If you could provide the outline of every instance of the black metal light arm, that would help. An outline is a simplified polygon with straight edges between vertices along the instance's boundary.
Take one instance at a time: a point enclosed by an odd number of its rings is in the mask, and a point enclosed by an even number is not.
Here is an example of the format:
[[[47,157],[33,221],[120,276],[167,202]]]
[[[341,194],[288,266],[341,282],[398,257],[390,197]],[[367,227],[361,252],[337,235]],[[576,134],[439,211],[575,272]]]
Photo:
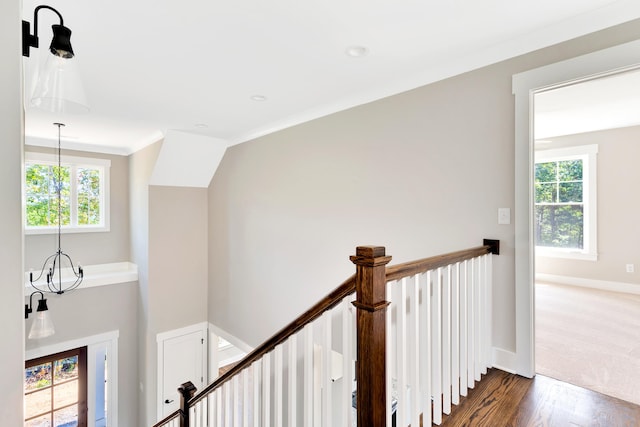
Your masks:
[[[40,9],[47,9],[53,11],[59,17],[60,25],[52,25],[53,34],[54,34],[50,48],[50,51],[55,55],[71,59],[74,55],[70,42],[71,30],[64,26],[63,16],[57,10],[50,6],[46,5],[40,5],[35,8],[34,15],[34,33],[31,34],[30,22],[23,20],[22,23],[23,49],[23,56],[30,57],[30,47],[39,48],[38,27],[38,13]]]
[[[33,312],[33,308],[32,299],[34,294],[40,294],[40,300],[38,301],[38,305],[37,312],[49,310],[48,309],[46,302],[47,301],[44,297],[43,293],[39,291],[35,291],[37,292],[33,292],[30,296],[29,305],[25,304],[25,319],[27,319],[29,314]]]

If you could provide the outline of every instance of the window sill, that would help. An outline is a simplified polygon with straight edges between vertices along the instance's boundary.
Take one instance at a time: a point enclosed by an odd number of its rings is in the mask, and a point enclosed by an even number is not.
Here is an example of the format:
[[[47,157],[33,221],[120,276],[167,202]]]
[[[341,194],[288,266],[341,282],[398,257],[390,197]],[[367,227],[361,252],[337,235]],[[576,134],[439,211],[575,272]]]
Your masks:
[[[61,234],[82,233],[107,232],[111,231],[109,226],[94,226],[74,227],[70,227],[62,227],[60,231]],[[52,227],[39,227],[25,228],[24,235],[35,235],[58,234],[58,229],[56,225]]]
[[[138,268],[136,264],[129,262],[114,263],[90,265],[83,265],[84,275],[82,283],[78,289],[118,284],[123,283],[134,282],[138,280]],[[25,295],[28,296],[35,290],[29,283],[29,272],[25,272]],[[38,282],[41,288],[46,288],[46,281],[42,280]],[[63,285],[67,283],[72,283],[72,280],[63,280]],[[63,277],[65,276],[63,271]]]
[[[554,258],[569,259],[588,261],[597,261],[599,256],[595,253],[590,253],[568,250],[557,249],[553,249],[542,247],[535,247],[535,253],[536,257]]]

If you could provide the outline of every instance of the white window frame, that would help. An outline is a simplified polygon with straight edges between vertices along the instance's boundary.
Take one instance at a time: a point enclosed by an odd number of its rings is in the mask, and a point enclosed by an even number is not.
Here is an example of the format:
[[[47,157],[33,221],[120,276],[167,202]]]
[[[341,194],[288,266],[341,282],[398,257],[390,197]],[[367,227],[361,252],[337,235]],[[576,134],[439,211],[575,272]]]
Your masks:
[[[110,209],[109,205],[110,195],[110,171],[111,161],[107,159],[85,157],[69,156],[61,155],[61,166],[71,167],[71,225],[61,227],[61,233],[110,232]],[[100,204],[102,212],[102,222],[98,225],[77,225],[77,203],[76,180],[72,179],[77,175],[76,170],[81,167],[100,168],[102,172],[100,200]],[[44,153],[30,152],[25,152],[25,163],[32,163],[58,165],[58,159],[56,155]],[[58,229],[57,224],[53,226],[41,226],[35,227],[26,225],[26,214],[25,215],[25,234],[50,234],[57,233]],[[23,194],[25,194],[24,211],[26,212],[26,174],[23,178]]]
[[[535,151],[535,163],[540,163],[554,161],[561,161],[581,159],[583,163],[583,224],[584,237],[582,250],[573,248],[555,248],[536,245],[536,256],[551,257],[596,261],[598,257],[597,250],[597,162],[598,144]]]

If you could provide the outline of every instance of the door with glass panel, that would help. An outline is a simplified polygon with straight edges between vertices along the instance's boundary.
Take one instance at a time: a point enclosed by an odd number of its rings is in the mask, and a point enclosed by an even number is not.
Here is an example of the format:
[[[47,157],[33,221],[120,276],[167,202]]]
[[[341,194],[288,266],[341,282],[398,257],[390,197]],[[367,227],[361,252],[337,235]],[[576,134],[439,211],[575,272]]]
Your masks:
[[[87,354],[86,347],[76,349],[31,360],[25,362],[25,381],[24,385],[25,397],[25,427],[87,427]]]

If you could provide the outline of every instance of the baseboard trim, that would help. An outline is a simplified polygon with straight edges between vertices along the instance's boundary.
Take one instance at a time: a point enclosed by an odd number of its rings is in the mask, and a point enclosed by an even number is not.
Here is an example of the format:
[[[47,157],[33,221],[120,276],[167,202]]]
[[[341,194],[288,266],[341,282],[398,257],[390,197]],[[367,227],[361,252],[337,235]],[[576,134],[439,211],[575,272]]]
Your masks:
[[[565,285],[590,288],[615,292],[626,293],[640,295],[640,285],[622,282],[615,282],[582,278],[567,276],[538,273],[535,276],[536,281],[547,282]]]
[[[492,351],[492,365],[493,367],[504,371],[509,373],[516,374],[516,353],[499,348],[493,346]]]

